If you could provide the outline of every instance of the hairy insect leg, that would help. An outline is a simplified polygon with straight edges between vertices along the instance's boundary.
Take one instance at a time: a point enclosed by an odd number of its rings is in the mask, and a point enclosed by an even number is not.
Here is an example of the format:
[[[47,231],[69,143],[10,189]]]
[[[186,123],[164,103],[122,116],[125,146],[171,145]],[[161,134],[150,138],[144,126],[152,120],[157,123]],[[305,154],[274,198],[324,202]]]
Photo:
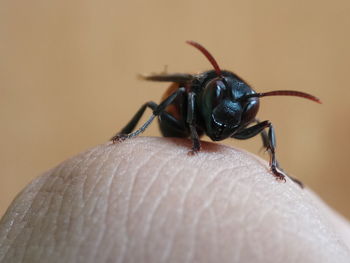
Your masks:
[[[119,132],[114,135],[111,139],[114,142],[120,140],[120,138],[132,132],[144,113],[147,107],[152,108],[150,109],[155,110],[158,105],[155,103],[151,101],[142,105],[141,107],[136,113],[133,117],[123,129]]]
[[[179,89],[172,93],[171,95],[158,105],[154,103],[153,102],[144,104],[139,110],[128,124],[122,129],[121,133],[118,133],[110,139],[114,142],[118,141],[122,141],[126,139],[138,136],[141,133],[150,125],[156,116],[160,115],[168,105],[172,103],[177,96],[185,92],[185,88],[179,88]],[[136,125],[139,120],[147,107],[151,107],[153,109],[153,113],[149,119],[137,130],[134,132],[132,132]]]
[[[189,154],[192,155],[196,153],[200,150],[201,146],[197,130],[196,131],[195,123],[196,119],[195,118],[195,94],[194,92],[190,92],[188,95],[188,99],[187,116],[187,120],[186,120],[190,128],[192,143],[192,148]]]
[[[285,175],[291,178],[291,180],[298,184],[301,187],[303,187],[302,183],[298,180],[293,178],[284,173],[282,169],[280,169],[279,165],[276,159],[275,148],[276,150],[276,142],[274,129],[271,123],[268,121],[258,122],[257,124],[242,130],[231,137],[238,139],[248,139],[253,137],[260,133],[262,137],[264,145],[268,151],[270,155],[270,168],[274,176],[279,180],[285,181]],[[270,128],[266,134],[265,128]]]
[[[138,122],[141,118],[147,107],[148,107],[153,110],[155,110],[156,109],[158,105],[154,102],[150,101],[150,102],[145,103],[134,116],[130,121],[119,133],[120,134],[126,134],[131,133],[134,129]]]

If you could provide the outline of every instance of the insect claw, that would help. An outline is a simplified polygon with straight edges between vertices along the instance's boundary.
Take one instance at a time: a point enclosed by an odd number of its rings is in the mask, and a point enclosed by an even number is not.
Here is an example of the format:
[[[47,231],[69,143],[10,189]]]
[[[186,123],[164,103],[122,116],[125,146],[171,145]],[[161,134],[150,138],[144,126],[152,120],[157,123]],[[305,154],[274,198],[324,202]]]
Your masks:
[[[275,166],[272,166],[271,169],[272,172],[277,181],[284,181],[282,182],[286,183],[286,175],[278,170]]]
[[[189,150],[187,154],[190,156],[193,156],[198,154],[198,150],[192,149],[190,151]]]
[[[281,181],[283,181],[283,183],[286,183],[286,179],[284,175],[279,175],[281,176],[276,177],[276,180]]]
[[[128,137],[128,135],[126,134],[119,134],[115,135],[115,136],[111,138],[112,143],[115,144],[117,142],[121,142],[127,139]]]

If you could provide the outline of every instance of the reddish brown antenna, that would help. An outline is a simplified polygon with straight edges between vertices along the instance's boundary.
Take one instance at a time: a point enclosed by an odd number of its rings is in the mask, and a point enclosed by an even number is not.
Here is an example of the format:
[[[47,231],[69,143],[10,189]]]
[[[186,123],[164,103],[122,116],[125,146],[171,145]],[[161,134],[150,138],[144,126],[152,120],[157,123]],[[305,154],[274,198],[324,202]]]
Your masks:
[[[275,96],[295,96],[305,98],[321,104],[322,103],[319,98],[316,97],[310,94],[298,91],[290,90],[275,90],[277,91],[272,91],[268,92],[251,94],[248,95],[243,97],[244,99],[252,97],[256,97]]]
[[[193,46],[202,52],[212,65],[214,68],[216,72],[219,77],[222,77],[222,72],[216,61],[212,55],[211,55],[207,49],[206,49],[200,44],[196,42],[192,41],[186,41],[186,43]]]

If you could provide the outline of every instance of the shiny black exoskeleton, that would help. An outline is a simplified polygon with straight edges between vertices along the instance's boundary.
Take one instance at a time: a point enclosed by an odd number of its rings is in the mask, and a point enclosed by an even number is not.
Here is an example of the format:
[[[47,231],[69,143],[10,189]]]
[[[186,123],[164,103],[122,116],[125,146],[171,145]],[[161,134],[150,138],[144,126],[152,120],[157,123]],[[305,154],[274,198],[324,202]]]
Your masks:
[[[319,103],[319,99],[309,94],[303,92],[287,90],[280,90],[262,93],[257,93],[242,79],[232,72],[221,70],[212,55],[201,45],[189,40],[188,43],[201,51],[211,63],[214,69],[200,74],[164,74],[144,76],[142,78],[147,80],[169,82],[173,82],[164,95],[162,101],[159,105],[153,102],[145,103],[126,126],[112,138],[113,142],[120,141],[136,136],[143,132],[157,116],[162,134],[167,137],[191,137],[193,144],[191,154],[197,153],[200,149],[200,136],[206,134],[212,141],[219,141],[227,138],[248,139],[261,134],[264,146],[270,154],[270,167],[273,174],[277,179],[285,181],[285,174],[279,166],[275,156],[276,141],[273,126],[269,121],[258,121],[256,117],[259,107],[259,97],[281,95],[304,97]],[[135,127],[142,116],[147,107],[152,109],[153,113],[146,123],[133,133]],[[295,182],[302,186],[302,182],[288,176]],[[264,129],[269,128],[267,133]]]

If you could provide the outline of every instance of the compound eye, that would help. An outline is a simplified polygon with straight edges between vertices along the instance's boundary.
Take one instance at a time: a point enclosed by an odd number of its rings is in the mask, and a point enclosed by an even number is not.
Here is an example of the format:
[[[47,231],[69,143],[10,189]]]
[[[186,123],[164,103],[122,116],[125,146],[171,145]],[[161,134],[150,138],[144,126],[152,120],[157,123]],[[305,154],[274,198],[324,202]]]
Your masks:
[[[259,109],[259,102],[258,98],[250,98],[244,107],[242,115],[242,122],[244,123],[248,123],[253,120],[254,120],[255,116],[256,116]]]
[[[226,87],[222,80],[217,78],[210,81],[206,84],[205,91],[205,99],[207,103],[208,104],[212,106],[210,107],[214,107],[218,105],[224,98],[224,93],[226,89]]]

